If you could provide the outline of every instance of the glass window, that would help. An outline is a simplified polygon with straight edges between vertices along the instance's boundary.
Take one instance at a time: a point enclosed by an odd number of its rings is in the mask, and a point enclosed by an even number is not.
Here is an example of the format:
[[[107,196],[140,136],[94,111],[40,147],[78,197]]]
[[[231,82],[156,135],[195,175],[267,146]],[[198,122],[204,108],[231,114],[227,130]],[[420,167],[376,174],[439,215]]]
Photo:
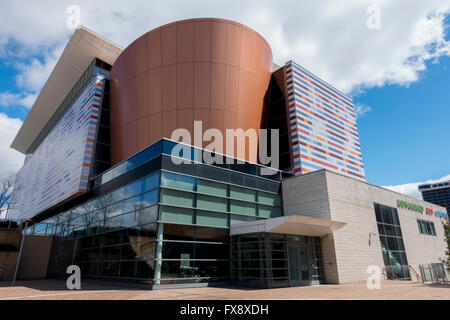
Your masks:
[[[181,144],[179,144],[173,141],[169,141],[165,140],[163,142],[163,153],[167,155],[172,155],[176,157],[191,160],[193,155],[192,156],[193,149],[192,147],[187,145]],[[177,148],[174,152],[173,148],[177,146]]]
[[[153,174],[143,179],[144,181],[144,188],[143,190],[145,191],[158,187],[160,183],[160,172]]]
[[[196,224],[208,226],[219,227],[228,227],[228,215],[214,212],[198,211],[197,210],[196,220]]]
[[[151,206],[140,210],[139,221],[139,225],[145,225],[153,223],[157,221],[158,215],[158,206]]]
[[[384,263],[387,267],[388,266],[392,263],[390,263],[388,251],[384,250],[385,251],[382,251]]]
[[[168,222],[184,224],[193,224],[194,222],[194,210],[189,209],[172,207],[160,206],[160,220],[164,222]]]
[[[156,242],[154,241],[146,241],[144,242],[138,242],[136,245],[136,257],[137,259],[146,260],[150,260],[155,258],[156,248]]]
[[[430,235],[436,236],[436,231],[434,225],[434,223],[430,221],[418,220],[417,220],[419,231],[421,234]]]
[[[120,266],[120,277],[125,278],[135,278],[136,276],[136,261],[121,261]]]
[[[190,207],[194,207],[195,199],[195,194],[191,193],[173,190],[167,189],[162,189],[161,192],[161,203],[166,204],[181,206]]]
[[[374,206],[376,217],[377,222],[381,223],[383,222],[381,212],[381,208],[379,204],[374,204]]]
[[[228,241],[228,235],[229,231],[226,229],[221,229],[202,226],[197,226],[195,227],[196,231],[196,240],[201,241],[219,241],[223,242]]]
[[[258,215],[262,217],[271,218],[279,217],[282,216],[281,208],[277,207],[273,207],[261,205],[258,205]]]
[[[117,203],[107,207],[107,214],[106,212],[107,217],[113,217],[122,214],[122,202],[118,202],[120,203]]]
[[[399,250],[397,239],[393,237],[386,237],[388,248],[391,250]]]
[[[111,228],[119,228],[121,224],[121,216],[116,216],[118,217],[113,217],[106,220],[106,227]]]
[[[121,216],[121,227],[124,228],[128,228],[136,226],[138,223],[139,212],[137,211],[133,212],[131,212]]]
[[[229,246],[224,244],[214,244],[196,243],[195,249],[196,249],[195,255],[195,259],[228,259],[229,255]]]
[[[108,178],[111,180],[123,174],[127,171],[127,164],[128,163],[124,162],[122,163],[111,169],[111,170],[108,175]],[[101,181],[104,183],[108,181]]]
[[[399,226],[400,224],[398,216],[398,213],[396,208],[389,208],[391,209],[391,213],[393,224]]]
[[[201,277],[213,278],[214,277],[224,277],[228,275],[229,269],[229,262],[227,261],[195,261],[195,267],[197,275]]]
[[[431,236],[432,235],[436,236],[436,231],[435,230],[434,223],[430,223],[431,232]]]
[[[227,210],[227,204],[228,200],[223,198],[219,198],[202,195],[197,195],[197,208],[201,208],[201,209],[222,211],[226,212]]]
[[[384,261],[388,274],[388,279],[409,279],[408,264],[405,251],[400,224],[399,222],[397,209],[381,205],[374,204],[375,212],[380,238],[382,252]],[[421,226],[418,220],[418,225],[420,230]]]
[[[140,180],[129,185],[124,188],[124,198],[127,198],[138,194],[142,192],[142,188],[143,182],[144,181]]]
[[[260,219],[256,218],[244,216],[230,215],[230,225],[235,224],[247,222],[259,220]]]
[[[238,214],[248,215],[252,215],[256,216],[256,204],[240,201],[230,200],[230,212]]]
[[[168,242],[164,241],[163,244],[163,248],[162,259],[174,259],[189,260],[194,259],[194,243],[178,242]]]
[[[112,203],[120,201],[124,199],[124,188],[120,188],[110,193],[111,197],[110,195],[111,199],[110,198],[111,203]]]
[[[399,250],[401,251],[405,251],[404,244],[402,238],[397,238],[398,246]]]
[[[419,231],[422,235],[424,232],[422,225],[422,221],[421,220],[417,220],[417,222],[419,230]]]
[[[280,196],[279,194],[273,194],[267,193],[260,191],[258,191],[258,202],[264,204],[276,206],[280,206],[281,205]]]
[[[384,227],[386,236],[387,235],[390,236],[394,236],[396,235],[395,231],[394,226],[390,225],[386,225],[385,223]]]
[[[155,189],[153,190],[142,194],[141,197],[140,207],[143,208],[157,204],[159,201],[159,189]]]
[[[401,228],[396,226],[394,227],[395,235],[398,237],[402,237],[402,235]]]
[[[378,229],[380,235],[384,235],[386,234],[384,229],[384,225],[382,223],[378,223],[377,225]]]
[[[145,149],[144,151],[141,152],[128,159],[126,162],[127,166],[127,171],[133,169],[147,161],[150,160],[148,153]]]
[[[161,279],[180,278],[193,278],[196,274],[196,269],[193,265],[193,262],[184,260],[185,261],[163,261],[161,268]]]
[[[164,240],[179,240],[192,241],[195,237],[195,228],[197,227],[191,226],[182,225],[168,224],[164,224]]]
[[[161,185],[166,187],[190,191],[194,191],[196,190],[197,182],[198,179],[196,178],[180,175],[167,172],[163,172],[161,176]]]
[[[386,224],[393,224],[393,220],[391,216],[391,211],[389,207],[383,206],[382,205],[381,209],[383,221]]]
[[[154,260],[150,260],[148,261],[138,261],[137,264],[137,272],[136,277],[139,279],[152,279],[154,276]]]
[[[124,213],[132,211],[138,211],[140,207],[140,196],[135,196],[137,197],[130,198],[128,199],[123,201],[122,204],[123,204],[122,211]]]
[[[427,233],[428,235],[432,235],[431,223],[427,222],[425,222]]]
[[[199,179],[198,184],[197,190],[198,192],[207,194],[211,195],[215,195],[225,197],[227,197],[227,185],[225,184],[210,181]]]
[[[230,186],[230,197],[236,199],[254,202],[256,202],[256,191],[254,190],[243,188],[238,187],[234,186]]]

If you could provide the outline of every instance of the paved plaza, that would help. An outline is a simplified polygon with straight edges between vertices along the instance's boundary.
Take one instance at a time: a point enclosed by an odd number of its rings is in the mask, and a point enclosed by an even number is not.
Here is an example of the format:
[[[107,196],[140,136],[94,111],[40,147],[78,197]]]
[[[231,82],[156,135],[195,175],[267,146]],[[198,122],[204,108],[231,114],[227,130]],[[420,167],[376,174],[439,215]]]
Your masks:
[[[167,300],[224,300],[228,299],[235,300],[294,299],[326,299],[391,300],[450,300],[450,286],[433,284],[425,285],[409,281],[382,281],[380,290],[369,290],[365,283],[359,283],[340,285],[327,285],[303,287],[295,287],[275,289],[253,289],[238,287],[219,288],[215,287],[191,288],[156,290],[151,290],[86,282],[82,283],[82,290],[68,290],[63,280],[47,280],[18,281],[14,287],[5,282],[0,282],[0,300],[114,300],[154,300],[158,299]]]

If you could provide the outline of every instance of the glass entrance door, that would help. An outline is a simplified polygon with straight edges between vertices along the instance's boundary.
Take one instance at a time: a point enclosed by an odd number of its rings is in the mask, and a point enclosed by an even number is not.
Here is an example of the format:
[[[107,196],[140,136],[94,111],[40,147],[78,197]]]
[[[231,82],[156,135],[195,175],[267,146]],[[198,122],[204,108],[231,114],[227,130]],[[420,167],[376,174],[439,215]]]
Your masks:
[[[311,285],[310,260],[308,254],[308,248],[301,246],[288,246],[289,262],[289,278],[291,285]]]

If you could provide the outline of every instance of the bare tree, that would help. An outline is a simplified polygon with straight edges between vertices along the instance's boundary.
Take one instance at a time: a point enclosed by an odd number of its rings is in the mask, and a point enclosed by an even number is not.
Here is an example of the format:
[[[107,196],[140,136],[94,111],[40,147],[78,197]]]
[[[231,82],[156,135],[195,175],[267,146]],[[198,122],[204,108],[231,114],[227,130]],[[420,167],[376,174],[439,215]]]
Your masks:
[[[82,207],[85,212],[91,212],[84,215],[83,220],[86,225],[89,226],[94,222],[101,220],[105,220],[107,217],[107,206],[111,204],[114,200],[112,194],[108,193],[97,198],[91,202],[88,203],[83,206]]]
[[[15,177],[11,174],[12,175],[5,176],[1,178],[0,179],[0,218],[4,217],[5,219],[6,217],[6,211],[10,203],[12,196],[14,188]]]
[[[101,209],[100,211],[102,215],[103,220],[105,220],[107,217],[107,207],[112,204],[115,200],[112,193],[108,193],[99,197],[95,200],[97,207]]]

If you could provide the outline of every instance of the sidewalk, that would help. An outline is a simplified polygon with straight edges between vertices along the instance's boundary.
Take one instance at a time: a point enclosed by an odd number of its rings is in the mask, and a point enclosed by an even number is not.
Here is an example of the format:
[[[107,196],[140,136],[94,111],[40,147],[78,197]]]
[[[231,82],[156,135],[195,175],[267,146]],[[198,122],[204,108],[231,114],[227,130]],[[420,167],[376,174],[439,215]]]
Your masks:
[[[360,283],[340,285],[327,285],[304,287],[295,287],[275,289],[253,289],[237,287],[219,288],[212,287],[157,290],[138,289],[89,283],[82,283],[82,290],[66,290],[65,281],[60,280],[46,279],[44,280],[18,281],[14,287],[4,282],[0,282],[0,300],[36,299],[41,300],[70,300],[74,299],[89,300],[153,300],[158,299],[173,300],[216,300],[231,299],[235,300],[294,299],[350,299],[365,300],[369,299],[404,300],[450,300],[450,286],[436,285],[424,285],[408,281],[382,281],[380,290],[369,290],[364,283]]]

